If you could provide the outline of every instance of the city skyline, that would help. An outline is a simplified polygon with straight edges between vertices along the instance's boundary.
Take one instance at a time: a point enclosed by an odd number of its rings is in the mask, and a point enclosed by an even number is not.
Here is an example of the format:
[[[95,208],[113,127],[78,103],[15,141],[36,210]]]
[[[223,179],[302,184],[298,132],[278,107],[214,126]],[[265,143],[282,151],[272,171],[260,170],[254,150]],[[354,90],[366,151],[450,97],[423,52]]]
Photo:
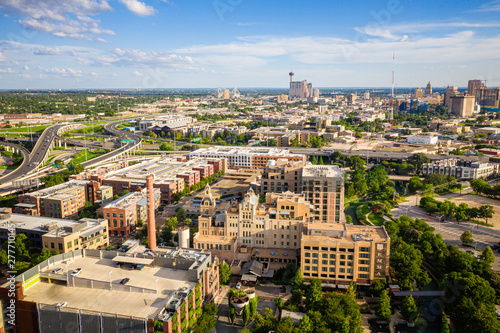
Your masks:
[[[435,88],[450,85],[464,87],[469,79],[487,80],[489,86],[499,86],[500,23],[496,22],[500,1],[484,1],[477,3],[436,3],[428,1],[411,4],[390,0],[381,4],[361,0],[356,7],[320,0],[310,7],[296,1],[285,4],[260,1],[192,1],[188,3],[161,0],[142,2],[137,0],[97,1],[38,2],[31,0],[14,2],[0,0],[0,89],[48,89],[171,88],[254,87],[286,88],[289,82],[287,74],[292,68],[297,80],[306,80],[316,87],[389,87],[391,83],[392,55],[395,51],[396,85],[402,87],[423,87],[430,80]]]

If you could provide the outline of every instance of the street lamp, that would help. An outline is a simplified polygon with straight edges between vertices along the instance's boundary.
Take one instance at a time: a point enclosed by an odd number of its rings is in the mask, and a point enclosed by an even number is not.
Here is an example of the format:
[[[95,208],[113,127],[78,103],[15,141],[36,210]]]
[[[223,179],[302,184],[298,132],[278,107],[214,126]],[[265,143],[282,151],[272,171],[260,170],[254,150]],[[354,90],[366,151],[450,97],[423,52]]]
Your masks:
[[[110,286],[110,291],[112,288],[112,280],[111,279],[112,271],[109,272]]]

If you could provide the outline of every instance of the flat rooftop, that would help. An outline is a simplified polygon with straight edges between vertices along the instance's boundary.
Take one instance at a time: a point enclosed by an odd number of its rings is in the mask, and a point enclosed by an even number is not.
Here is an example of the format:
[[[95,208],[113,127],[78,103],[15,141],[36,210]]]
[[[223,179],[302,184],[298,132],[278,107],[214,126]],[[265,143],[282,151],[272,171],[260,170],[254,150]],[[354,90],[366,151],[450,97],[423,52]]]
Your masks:
[[[34,197],[41,197],[52,196],[56,194],[60,194],[73,189],[77,187],[86,185],[89,181],[85,180],[69,180],[68,182],[61,184],[57,185],[44,189],[29,193],[27,195]]]
[[[35,231],[42,231],[42,227],[56,222],[59,228],[67,227],[71,227],[81,222],[73,220],[62,219],[46,217],[42,217],[20,214],[11,213],[10,217],[0,220],[0,229],[7,228],[9,224],[15,224],[16,228]]]
[[[391,240],[384,227],[378,226],[353,225],[337,223],[312,223],[307,226],[307,234],[302,236],[302,241],[318,241],[335,240],[347,242],[355,242],[360,241],[369,242],[373,241],[378,242],[387,242]]]
[[[303,168],[302,177],[308,177],[331,178],[344,178],[344,172],[339,166],[335,165],[313,165],[309,163]]]
[[[286,149],[275,148],[259,147],[223,147],[215,146],[217,147],[206,148],[202,148],[190,153],[190,156],[205,155],[216,155],[220,156],[239,155],[258,155],[281,156],[294,156],[301,157],[305,155],[301,154],[295,154],[291,153]]]
[[[68,307],[119,314],[137,317],[144,317],[155,314],[163,308],[172,294],[182,287],[194,288],[197,283],[187,281],[188,270],[177,270],[158,266],[152,267],[146,266],[141,270],[131,270],[131,264],[124,264],[120,269],[112,259],[102,259],[86,256],[88,257],[76,257],[74,261],[70,263],[60,262],[42,271],[48,273],[57,267],[64,270],[58,273],[63,275],[78,268],[83,269],[77,278],[91,279],[97,281],[117,283],[124,278],[129,278],[128,286],[157,290],[159,294],[120,291],[74,287],[68,287],[64,285],[55,283],[49,284],[45,282],[40,282],[25,290],[25,300],[47,304],[56,304],[62,302],[68,302]]]

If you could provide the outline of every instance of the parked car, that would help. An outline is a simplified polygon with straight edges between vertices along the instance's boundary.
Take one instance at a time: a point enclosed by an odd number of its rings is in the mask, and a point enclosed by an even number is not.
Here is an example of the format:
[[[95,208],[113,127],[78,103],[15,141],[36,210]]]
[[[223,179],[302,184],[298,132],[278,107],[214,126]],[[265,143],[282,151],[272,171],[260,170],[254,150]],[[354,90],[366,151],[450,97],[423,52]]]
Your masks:
[[[145,266],[143,265],[137,265],[136,264],[135,269],[139,270],[143,270],[141,269]]]
[[[238,289],[240,289],[242,285],[241,282],[238,282],[236,285],[236,289],[240,290]]]
[[[57,269],[52,270],[52,273],[56,274],[62,271],[64,269],[60,268],[55,268]]]
[[[491,248],[492,250],[496,250],[500,249],[500,245],[498,244],[494,244]]]
[[[68,303],[69,302],[60,302],[62,303],[58,303],[57,306],[58,307],[66,307]]]
[[[129,278],[125,278],[121,280],[120,283],[120,284],[124,285],[128,283],[130,280]]]
[[[71,273],[72,276],[76,276],[80,274],[82,272],[82,268],[78,268]]]

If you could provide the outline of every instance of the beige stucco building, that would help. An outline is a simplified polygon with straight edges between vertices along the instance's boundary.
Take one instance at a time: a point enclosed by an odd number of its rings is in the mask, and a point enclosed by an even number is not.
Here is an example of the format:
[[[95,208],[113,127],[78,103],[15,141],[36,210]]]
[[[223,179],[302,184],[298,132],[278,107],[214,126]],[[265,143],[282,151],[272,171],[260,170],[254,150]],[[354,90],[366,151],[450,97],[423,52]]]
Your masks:
[[[324,286],[348,285],[352,280],[360,285],[369,285],[375,279],[388,277],[389,271],[390,239],[384,227],[379,227],[343,224],[312,223],[307,226],[301,241],[301,269],[303,276],[306,281],[312,278],[317,278],[321,280]]]

